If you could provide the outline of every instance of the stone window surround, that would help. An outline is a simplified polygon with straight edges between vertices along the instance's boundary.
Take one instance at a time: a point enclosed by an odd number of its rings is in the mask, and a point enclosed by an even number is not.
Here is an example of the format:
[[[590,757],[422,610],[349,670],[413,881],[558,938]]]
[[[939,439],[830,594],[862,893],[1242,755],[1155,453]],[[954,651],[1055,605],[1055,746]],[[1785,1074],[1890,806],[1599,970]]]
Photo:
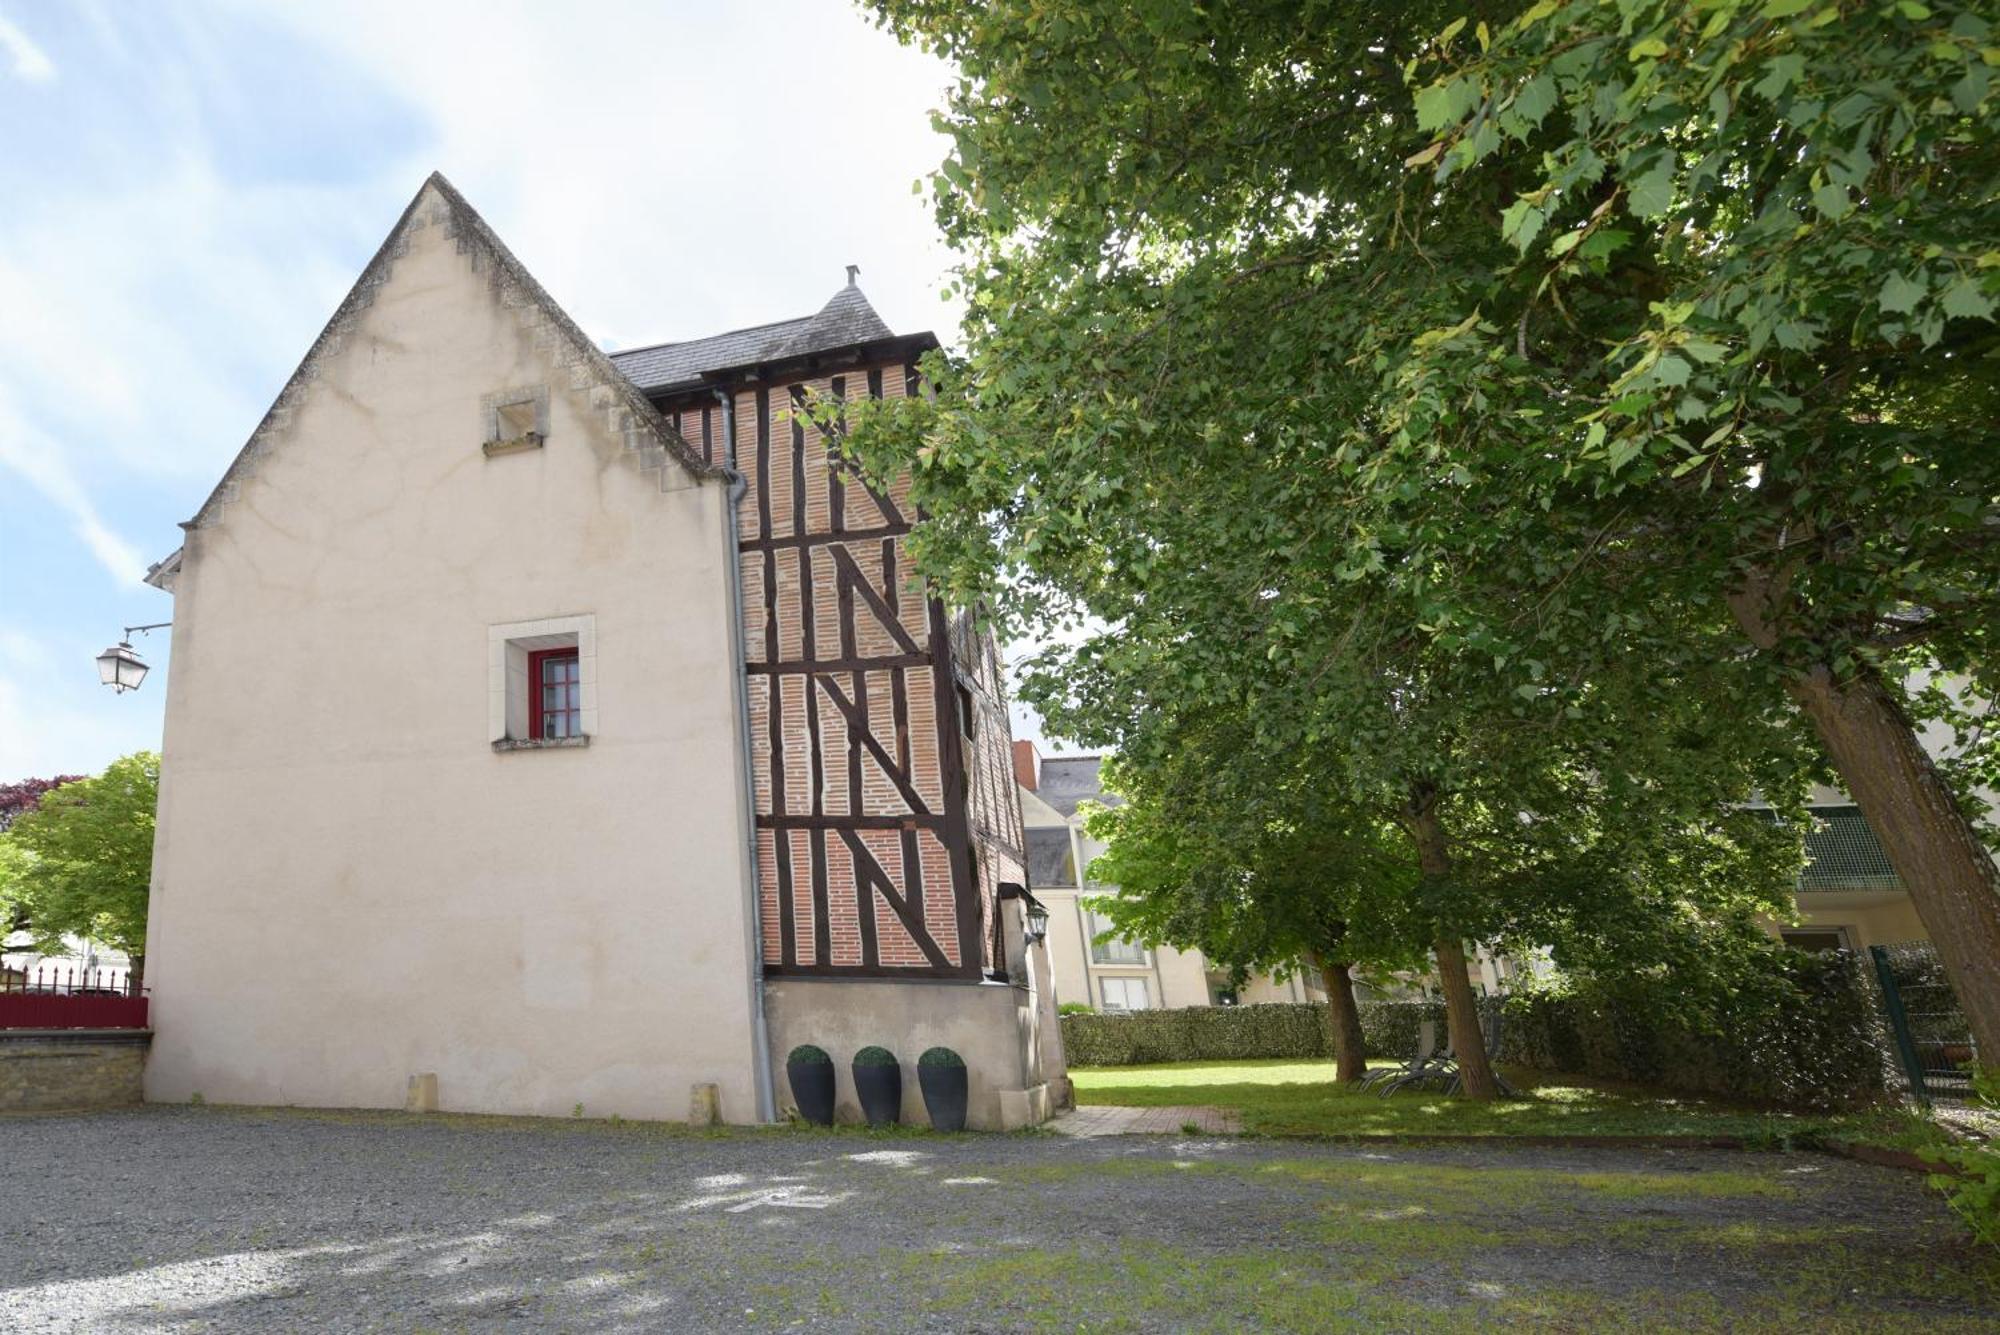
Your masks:
[[[496,751],[563,749],[586,746],[598,730],[597,673],[595,618],[590,613],[489,625],[489,740]],[[528,679],[528,656],[533,651],[571,647],[578,649],[581,736],[555,739],[530,739],[528,715],[531,685]]]
[[[481,414],[483,437],[482,450],[488,457],[541,448],[549,432],[550,403],[548,387],[544,385],[509,388],[487,394],[481,398]],[[535,426],[528,435],[509,437],[503,433],[501,409],[531,403],[535,410]]]

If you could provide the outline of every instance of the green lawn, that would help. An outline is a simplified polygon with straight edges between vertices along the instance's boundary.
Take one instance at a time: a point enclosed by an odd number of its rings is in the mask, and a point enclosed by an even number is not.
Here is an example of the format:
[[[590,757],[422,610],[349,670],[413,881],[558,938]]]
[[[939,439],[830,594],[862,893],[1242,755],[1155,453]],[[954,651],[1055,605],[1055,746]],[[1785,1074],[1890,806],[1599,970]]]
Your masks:
[[[1358,1137],[1427,1134],[1526,1136],[1736,1136],[1776,1144],[1834,1138],[1905,1148],[1945,1142],[1947,1135],[1927,1119],[1893,1110],[1843,1115],[1785,1113],[1746,1109],[1634,1087],[1508,1071],[1508,1077],[1527,1097],[1484,1105],[1430,1091],[1403,1092],[1387,1098],[1334,1085],[1331,1061],[1247,1060],[1072,1069],[1078,1103],[1136,1106],[1218,1105],[1240,1110],[1246,1132],[1265,1135]]]

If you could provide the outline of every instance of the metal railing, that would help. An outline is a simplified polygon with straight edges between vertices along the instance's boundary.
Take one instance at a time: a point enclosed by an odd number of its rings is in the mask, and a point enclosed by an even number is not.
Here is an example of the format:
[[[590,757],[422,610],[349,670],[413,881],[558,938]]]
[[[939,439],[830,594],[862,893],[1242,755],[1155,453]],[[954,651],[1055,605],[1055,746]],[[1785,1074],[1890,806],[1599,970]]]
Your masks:
[[[47,1029],[143,1029],[149,1025],[149,1001],[126,966],[93,966],[57,961],[43,961],[19,968],[0,968],[0,1030]]]
[[[1910,1096],[1925,1105],[1938,1098],[1961,1100],[1971,1096],[1970,1069],[1978,1054],[1966,1018],[1933,945],[1929,941],[1870,946],[1869,953],[1882,994],[1884,1012],[1898,1075]]]
[[[57,961],[43,961],[20,968],[0,968],[0,994],[134,996],[130,966],[93,966]]]

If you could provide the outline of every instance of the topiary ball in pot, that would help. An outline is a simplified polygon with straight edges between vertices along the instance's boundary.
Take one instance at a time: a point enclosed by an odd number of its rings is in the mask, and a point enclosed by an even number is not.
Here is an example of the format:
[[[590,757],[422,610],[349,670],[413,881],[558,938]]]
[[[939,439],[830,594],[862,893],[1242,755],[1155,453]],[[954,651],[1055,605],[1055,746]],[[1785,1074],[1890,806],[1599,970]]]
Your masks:
[[[919,1081],[932,1127],[940,1131],[963,1131],[966,1122],[968,1103],[968,1074],[963,1059],[954,1050],[939,1046],[927,1050],[919,1057],[918,1068]]]
[[[834,1119],[835,1093],[835,1067],[829,1054],[817,1045],[805,1044],[794,1048],[787,1057],[787,1077],[802,1118],[815,1125],[832,1126]]]
[[[892,1052],[881,1046],[867,1046],[856,1053],[851,1068],[857,1095],[868,1123],[872,1127],[894,1126],[899,1121],[902,1098],[902,1076],[899,1062]]]

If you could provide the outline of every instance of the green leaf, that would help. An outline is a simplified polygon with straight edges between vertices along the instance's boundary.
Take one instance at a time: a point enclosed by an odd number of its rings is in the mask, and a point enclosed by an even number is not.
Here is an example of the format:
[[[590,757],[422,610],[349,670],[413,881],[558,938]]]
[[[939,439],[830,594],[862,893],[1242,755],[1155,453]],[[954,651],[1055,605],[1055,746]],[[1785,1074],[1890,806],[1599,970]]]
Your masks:
[[[1992,319],[1995,309],[1995,296],[1984,291],[1981,284],[1968,275],[1959,279],[1944,291],[1939,302],[1945,316],[1952,318]]]
[[[1817,0],[1767,0],[1761,11],[1761,16],[1769,21],[1793,16],[1807,10]]]
[[[1754,85],[1752,91],[1768,100],[1775,100],[1803,74],[1806,61],[1802,54],[1791,52],[1773,57],[1767,64],[1765,76]]]
[[[1812,197],[1815,208],[1830,221],[1838,221],[1852,211],[1852,203],[1848,190],[1845,186],[1829,183],[1820,186],[1813,191]]]
[[[1950,92],[1953,103],[1961,113],[1969,115],[1976,111],[1985,98],[1990,87],[1991,75],[1989,67],[1982,65],[1967,65],[1965,75],[1951,86]]]
[[[1633,233],[1626,229],[1613,227],[1599,226],[1582,244],[1578,253],[1581,258],[1590,259],[1605,258],[1631,242]]]
[[[1415,96],[1415,107],[1419,127],[1427,132],[1436,132],[1459,118],[1456,104],[1458,81],[1450,83],[1436,83],[1419,90]]]
[[[1644,39],[1634,44],[1628,52],[1629,59],[1635,63],[1646,59],[1660,57],[1666,55],[1669,49],[1665,41],[1656,36]]]
[[[1691,371],[1688,362],[1677,356],[1669,354],[1661,357],[1653,369],[1653,377],[1658,384],[1676,387],[1685,386],[1688,382]]]
[[[1511,240],[1519,250],[1525,253],[1541,230],[1545,220],[1545,210],[1530,198],[1523,197],[1502,212],[1502,239]]]
[[[1645,219],[1659,218],[1668,211],[1672,201],[1675,165],[1675,156],[1670,150],[1656,155],[1647,169],[1635,179],[1628,177],[1626,181],[1628,192],[1628,208],[1635,216]]]
[[[1557,98],[1554,80],[1544,73],[1525,83],[1516,94],[1512,105],[1514,110],[1532,124],[1538,126],[1556,104]]]
[[[1879,308],[1886,313],[1905,313],[1913,311],[1928,289],[1923,282],[1909,278],[1899,273],[1892,273],[1884,283],[1878,297]]]

